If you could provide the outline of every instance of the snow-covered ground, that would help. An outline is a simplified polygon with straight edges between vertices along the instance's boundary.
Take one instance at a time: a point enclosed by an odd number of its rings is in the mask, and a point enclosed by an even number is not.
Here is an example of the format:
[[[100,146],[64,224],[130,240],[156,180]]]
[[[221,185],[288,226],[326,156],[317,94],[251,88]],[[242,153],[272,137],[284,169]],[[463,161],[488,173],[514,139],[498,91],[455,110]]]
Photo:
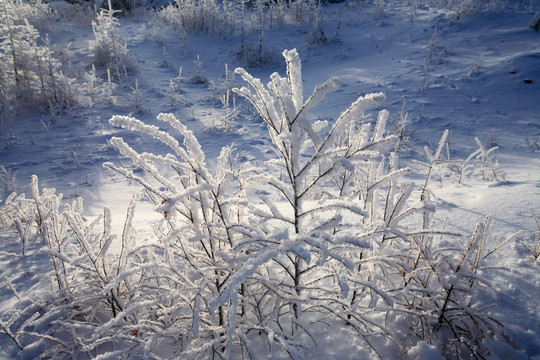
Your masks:
[[[400,163],[413,169],[409,176],[421,189],[427,173],[425,147],[435,150],[445,129],[450,131],[442,156],[448,161],[465,159],[478,148],[476,136],[487,149],[498,146],[492,155],[498,162],[498,182],[475,174],[458,183],[457,176],[441,164],[427,186],[433,192],[438,219],[448,218],[450,229],[469,232],[489,215],[494,233],[504,238],[522,230],[522,235],[505,247],[496,271],[490,278],[491,299],[485,299],[498,305],[490,311],[505,327],[509,343],[491,343],[492,359],[540,359],[540,258],[534,262],[522,242],[532,246],[534,234],[540,231],[531,213],[540,216],[540,33],[529,28],[540,3],[532,1],[516,10],[510,4],[504,11],[467,14],[457,17],[455,12],[419,1],[415,8],[404,1],[388,1],[381,14],[375,1],[323,5],[321,11],[322,28],[328,40],[325,44],[308,44],[311,24],[290,24],[264,30],[263,46],[277,61],[248,71],[266,83],[273,72],[285,73],[282,50],[296,48],[301,56],[305,95],[332,76],[338,77],[343,85],[312,112],[314,117],[332,121],[361,95],[383,91],[386,95],[386,105],[396,129],[400,115],[408,117]],[[30,112],[20,108],[3,120],[0,130],[0,164],[15,174],[14,191],[30,195],[30,176],[36,173],[41,188],[55,188],[68,201],[82,196],[88,215],[98,215],[104,206],[112,209],[114,226],[121,229],[128,204],[140,187],[101,165],[107,161],[121,164],[127,161],[107,143],[112,136],[120,136],[139,150],[161,151],[155,142],[110,125],[108,121],[113,115],[132,115],[146,123],[164,127],[155,120],[160,111],[174,113],[199,139],[211,168],[222,147],[233,144],[239,161],[262,162],[272,154],[268,133],[262,121],[239,99],[240,114],[228,131],[215,129],[215,118],[222,115],[223,106],[210,87],[189,81],[198,56],[208,81],[224,81],[226,65],[229,72],[241,65],[235,54],[241,45],[239,36],[226,37],[210,34],[181,34],[162,22],[152,13],[139,9],[132,14],[119,18],[119,31],[134,59],[135,71],[120,82],[115,94],[118,105],[97,103],[92,106],[77,106],[60,114]],[[87,42],[94,38],[89,16],[77,15],[57,18],[46,30],[67,75],[79,79],[91,69]],[[36,282],[48,260],[42,255],[20,256],[20,245],[6,229],[0,234],[0,271],[16,288],[25,288]],[[321,341],[322,353],[335,359],[359,357],[336,349],[336,335]],[[135,216],[140,225],[158,217],[147,200],[141,200]],[[0,293],[0,317],[15,305],[16,300],[5,283]],[[8,336],[0,334],[0,357],[11,358],[17,356],[17,348]],[[170,81],[177,77],[181,68],[183,79],[180,86],[181,99],[173,103],[166,95]],[[54,0],[50,5],[67,14],[71,6]],[[144,94],[139,104],[134,104],[133,90],[137,85]],[[247,34],[249,41],[258,42],[258,33]],[[237,75],[234,86],[244,85]]]

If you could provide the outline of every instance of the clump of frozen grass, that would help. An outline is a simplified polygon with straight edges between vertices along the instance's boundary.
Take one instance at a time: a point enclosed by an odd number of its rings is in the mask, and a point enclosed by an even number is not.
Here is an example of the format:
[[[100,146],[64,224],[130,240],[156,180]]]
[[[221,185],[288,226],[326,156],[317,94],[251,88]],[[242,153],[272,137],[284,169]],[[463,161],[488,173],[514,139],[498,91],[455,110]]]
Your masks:
[[[522,241],[522,244],[525,249],[529,252],[532,257],[533,261],[536,261],[540,256],[540,222],[532,209],[530,209],[531,214],[537,226],[538,230],[531,234],[533,238],[531,242],[529,243]]]
[[[432,180],[434,173],[442,187],[443,179],[452,179],[458,183],[464,183],[466,179],[474,178],[484,180],[499,182],[504,180],[504,173],[497,162],[493,157],[492,153],[499,148],[496,146],[486,149],[478,137],[474,138],[478,148],[465,159],[450,159],[450,152],[447,138],[449,133],[447,129],[443,134],[434,154],[427,145],[424,149],[427,157],[427,162],[414,161],[427,168],[427,174],[422,191],[423,197],[428,189],[428,183]]]

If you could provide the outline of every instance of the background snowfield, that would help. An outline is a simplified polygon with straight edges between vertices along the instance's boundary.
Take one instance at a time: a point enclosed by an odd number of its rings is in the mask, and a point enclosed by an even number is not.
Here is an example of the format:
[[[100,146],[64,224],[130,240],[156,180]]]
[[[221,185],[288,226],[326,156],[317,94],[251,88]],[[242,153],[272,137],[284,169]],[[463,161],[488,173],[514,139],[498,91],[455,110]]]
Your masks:
[[[321,24],[329,42],[311,45],[306,40],[313,27],[309,24],[288,24],[263,31],[263,48],[276,60],[259,67],[246,69],[266,84],[272,72],[285,73],[282,50],[296,48],[302,60],[304,93],[307,97],[314,87],[332,77],[338,77],[343,85],[311,112],[313,119],[335,120],[360,95],[383,91],[386,95],[385,107],[390,113],[390,128],[397,128],[400,115],[407,114],[406,139],[400,158],[401,165],[413,169],[407,177],[418,185],[418,196],[428,170],[419,162],[428,162],[423,147],[436,148],[445,129],[449,130],[448,145],[442,153],[447,160],[464,159],[477,149],[475,136],[488,148],[499,146],[492,154],[504,179],[498,182],[473,175],[459,184],[453,174],[443,170],[432,176],[428,187],[433,193],[437,219],[441,222],[448,217],[450,230],[468,234],[489,215],[494,233],[504,239],[521,230],[522,234],[504,248],[492,266],[499,268],[490,275],[490,289],[484,303],[498,305],[489,312],[505,326],[508,342],[491,343],[492,359],[540,359],[540,259],[534,261],[522,242],[531,245],[539,231],[531,212],[540,216],[540,33],[528,28],[540,7],[538,0],[532,0],[518,9],[510,4],[503,10],[461,15],[439,6],[411,1],[385,1],[382,14],[377,0],[321,5]],[[167,151],[160,142],[110,125],[108,121],[113,115],[129,115],[166,130],[168,126],[155,120],[159,112],[172,113],[195,134],[202,146],[209,166],[213,168],[222,147],[232,145],[239,162],[262,162],[272,156],[271,141],[264,123],[243,100],[236,99],[240,112],[227,132],[215,128],[216,117],[222,116],[223,106],[208,85],[190,83],[198,56],[208,81],[224,81],[226,65],[229,72],[244,64],[235,55],[240,46],[239,36],[221,37],[217,35],[180,33],[161,21],[151,10],[138,9],[119,18],[119,31],[134,59],[136,69],[120,82],[114,93],[118,100],[116,105],[97,103],[92,106],[82,104],[58,113],[29,111],[19,107],[2,120],[0,131],[0,165],[15,174],[13,191],[30,195],[30,176],[36,173],[41,188],[54,188],[68,201],[82,196],[87,216],[97,216],[105,206],[112,210],[114,227],[121,230],[129,202],[140,187],[101,165],[108,160],[121,165],[129,161],[108,145],[110,137],[119,136],[138,150]],[[64,73],[79,80],[92,67],[87,41],[93,39],[91,17],[74,10],[75,5],[56,0],[49,4],[58,14],[41,34],[48,33]],[[39,253],[39,246],[30,247],[28,256],[21,256],[19,239],[6,229],[0,229],[0,273],[17,289],[26,289],[37,283],[48,264],[48,257]],[[370,355],[358,345],[347,341],[346,333],[321,334],[319,348],[306,351],[305,358],[363,359]],[[143,197],[136,210],[134,223],[140,239],[153,235],[149,224],[160,217]],[[0,292],[0,317],[11,312],[17,301],[5,280]],[[0,334],[0,358],[19,358],[18,349],[8,336]],[[182,98],[173,104],[166,94],[170,81],[177,77],[181,68],[182,79],[179,92]],[[410,352],[422,359],[434,359],[428,347]],[[132,94],[137,85],[143,93],[142,101],[135,105]],[[39,355],[42,349],[25,350],[25,359]],[[247,41],[258,42],[257,33],[253,31],[247,34]],[[239,76],[234,76],[234,86],[245,86]],[[101,77],[106,78],[105,70],[97,68]],[[0,199],[7,197],[0,190]]]

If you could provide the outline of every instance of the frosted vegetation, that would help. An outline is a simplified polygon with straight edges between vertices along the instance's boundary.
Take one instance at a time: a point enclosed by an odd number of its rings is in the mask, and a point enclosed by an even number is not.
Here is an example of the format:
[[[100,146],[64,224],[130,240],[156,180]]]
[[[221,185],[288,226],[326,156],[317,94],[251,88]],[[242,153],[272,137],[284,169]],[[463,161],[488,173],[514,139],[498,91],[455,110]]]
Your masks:
[[[382,92],[361,94],[332,121],[312,116],[342,84],[334,76],[313,89],[305,89],[300,56],[296,49],[277,51],[264,43],[264,33],[275,27],[305,26],[308,46],[340,42],[339,26],[331,36],[320,27],[321,3],[315,1],[229,2],[183,0],[151,11],[136,2],[101,2],[94,9],[81,7],[77,15],[91,24],[93,37],[87,42],[89,57],[81,76],[65,76],[52,44],[38,32],[60,16],[42,2],[0,1],[0,115],[3,121],[22,108],[52,115],[49,122],[41,120],[46,132],[56,122],[54,115],[67,113],[74,107],[128,109],[128,114],[111,116],[108,127],[125,129],[108,141],[122,159],[107,161],[103,165],[137,186],[121,226],[113,226],[113,212],[103,203],[100,216],[89,216],[81,198],[66,201],[56,190],[40,187],[37,175],[31,178],[31,194],[16,194],[14,172],[0,166],[0,226],[13,245],[0,255],[20,259],[38,256],[47,259],[42,280],[22,288],[5,276],[2,285],[9,290],[13,311],[1,311],[0,334],[17,347],[15,353],[24,358],[85,359],[158,359],[162,358],[207,359],[310,358],[319,351],[337,358],[486,359],[493,355],[493,343],[512,343],[503,324],[493,314],[485,299],[492,297],[492,276],[507,248],[522,241],[534,263],[540,255],[540,224],[533,210],[529,211],[539,230],[502,236],[495,233],[489,217],[472,228],[472,232],[447,226],[452,220],[436,216],[437,205],[431,190],[435,183],[481,181],[496,185],[505,181],[505,175],[495,158],[497,146],[473,139],[474,150],[460,160],[449,158],[449,130],[443,132],[433,148],[426,146],[417,164],[421,170],[416,185],[410,178],[412,169],[400,165],[398,156],[411,151],[408,114],[391,114],[385,107],[386,95]],[[186,104],[184,83],[210,88],[213,95],[209,100],[217,110],[207,132],[227,135],[250,112],[264,124],[272,150],[264,162],[237,158],[234,145],[223,147],[216,159],[209,159],[188,123],[173,113],[158,113],[156,127],[136,117],[161,111],[149,108],[137,75],[137,64],[119,30],[119,10],[146,11],[172,28],[181,39],[200,33],[241,39],[233,55],[241,66],[232,72],[226,64],[224,79],[208,80],[202,59],[196,57],[193,76],[184,75],[181,67],[160,94],[171,107]],[[464,1],[408,1],[412,17],[419,5],[450,9],[457,19],[482,11],[500,11],[509,6],[504,0]],[[156,220],[143,230],[133,220],[141,202],[151,203]],[[262,80],[253,75],[260,66],[284,63],[283,69]],[[337,352],[325,339],[328,333],[339,337],[346,354]],[[373,1],[374,16],[382,16],[392,1]],[[141,28],[139,35],[163,43],[157,29]],[[80,164],[75,147],[71,152],[73,164]],[[171,66],[164,47],[162,66]],[[147,148],[130,142],[141,137]],[[118,100],[118,87],[124,88],[125,98]],[[350,6],[366,6],[360,0]]]

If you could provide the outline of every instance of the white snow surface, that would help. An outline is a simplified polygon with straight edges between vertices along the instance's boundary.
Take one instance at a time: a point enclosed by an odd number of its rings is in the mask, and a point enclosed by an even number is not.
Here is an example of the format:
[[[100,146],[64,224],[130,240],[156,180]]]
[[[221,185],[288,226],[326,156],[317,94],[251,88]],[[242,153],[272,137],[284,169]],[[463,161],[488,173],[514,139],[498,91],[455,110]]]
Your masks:
[[[274,71],[286,76],[281,51],[297,48],[302,62],[303,95],[306,99],[316,86],[335,76],[342,86],[309,112],[312,118],[332,122],[361,95],[384,92],[387,100],[382,107],[389,111],[388,129],[398,121],[400,110],[408,114],[409,150],[401,154],[400,163],[413,169],[409,177],[421,189],[427,171],[419,162],[427,162],[423,148],[427,146],[434,151],[444,130],[449,129],[448,146],[442,153],[452,159],[464,159],[477,149],[475,136],[488,148],[499,146],[492,154],[505,180],[497,182],[475,176],[460,183],[447,174],[433,175],[429,183],[439,220],[448,219],[450,229],[465,233],[472,231],[477,223],[489,216],[497,234],[505,238],[519,231],[523,234],[503,250],[498,270],[491,277],[492,297],[484,300],[498,304],[490,312],[505,325],[509,343],[492,341],[492,359],[540,358],[540,258],[535,262],[520,241],[531,240],[537,228],[530,209],[540,216],[540,33],[528,27],[540,5],[537,0],[518,10],[509,8],[501,12],[482,12],[457,19],[452,11],[429,5],[419,5],[413,17],[406,1],[386,5],[383,17],[376,14],[374,1],[364,1],[352,6],[343,3],[322,5],[323,27],[328,37],[332,37],[340,20],[339,42],[309,46],[304,39],[309,25],[290,25],[265,31],[263,38],[265,48],[275,49],[277,63],[247,70],[266,84]],[[222,113],[223,108],[208,86],[188,82],[198,55],[208,80],[223,80],[226,63],[229,70],[241,66],[233,54],[239,47],[238,37],[222,38],[216,35],[190,34],[183,39],[166,24],[158,24],[159,42],[145,35],[142,26],[150,30],[157,20],[146,11],[138,10],[119,19],[121,35],[135,59],[136,69],[115,91],[119,105],[78,106],[55,117],[52,126],[46,131],[42,123],[49,115],[19,109],[3,120],[0,129],[0,165],[16,173],[15,192],[30,195],[30,176],[37,174],[41,188],[55,188],[68,201],[82,196],[87,216],[98,216],[106,206],[112,210],[113,228],[122,228],[129,202],[141,188],[101,164],[107,161],[122,165],[127,160],[109,146],[108,139],[121,137],[138,150],[169,151],[156,141],[110,125],[108,120],[115,115],[129,115],[165,131],[168,125],[155,119],[159,113],[173,113],[199,140],[210,168],[214,168],[222,147],[232,146],[239,161],[263,162],[271,155],[270,140],[264,124],[248,110],[247,102],[241,104],[242,115],[235,119],[230,130],[225,132],[214,129],[212,118]],[[91,69],[87,40],[94,38],[89,21],[76,17],[59,17],[47,30],[63,64],[64,73],[79,78]],[[48,260],[36,252],[20,257],[20,245],[10,232],[0,229],[0,279],[9,279],[16,288],[30,288],[38,279]],[[369,355],[338,333],[321,334],[319,348],[308,351],[316,358],[361,359]],[[142,235],[152,236],[149,223],[161,216],[144,197],[137,206],[133,223]],[[182,101],[172,105],[164,94],[182,67]],[[409,351],[410,359],[440,359],[429,344],[421,342]],[[8,336],[0,335],[0,358],[17,358],[17,348]],[[7,286],[0,288],[0,314],[7,313],[16,301]],[[141,113],[136,112],[129,96],[136,80],[145,95]],[[52,1],[51,6],[69,10],[63,1]],[[41,349],[27,349],[28,358],[39,355]],[[246,86],[237,74],[235,86]]]

